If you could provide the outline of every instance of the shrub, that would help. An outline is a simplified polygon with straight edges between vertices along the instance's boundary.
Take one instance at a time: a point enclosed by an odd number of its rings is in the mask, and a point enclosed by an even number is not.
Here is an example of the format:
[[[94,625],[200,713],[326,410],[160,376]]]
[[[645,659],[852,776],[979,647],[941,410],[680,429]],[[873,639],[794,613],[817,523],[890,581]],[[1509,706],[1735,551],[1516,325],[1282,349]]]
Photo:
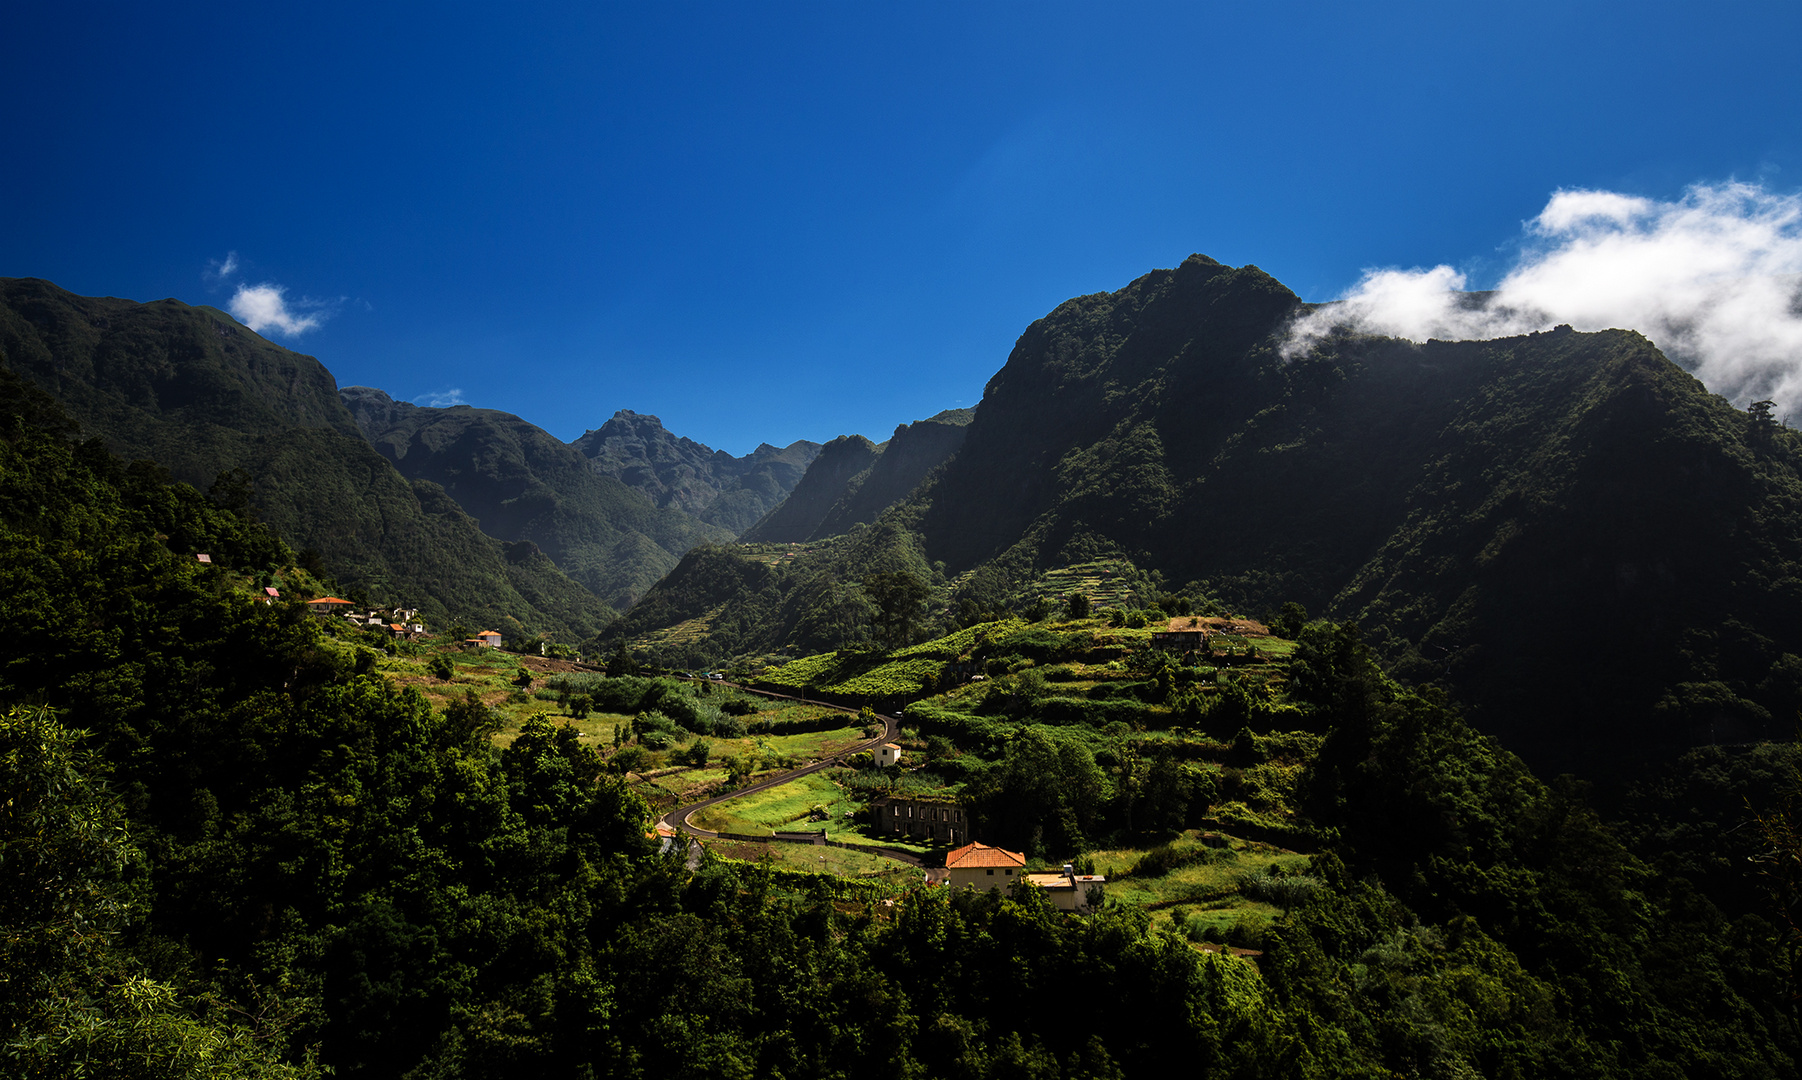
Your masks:
[[[1283,875],[1261,874],[1249,871],[1239,875],[1235,881],[1243,895],[1288,910],[1304,903],[1315,895],[1321,887],[1321,879],[1306,875]]]

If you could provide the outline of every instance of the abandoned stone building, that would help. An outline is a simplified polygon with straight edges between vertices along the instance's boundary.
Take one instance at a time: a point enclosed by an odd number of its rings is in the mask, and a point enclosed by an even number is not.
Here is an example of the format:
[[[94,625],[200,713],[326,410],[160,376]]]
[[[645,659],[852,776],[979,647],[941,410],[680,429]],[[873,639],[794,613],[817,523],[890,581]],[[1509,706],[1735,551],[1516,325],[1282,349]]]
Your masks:
[[[952,799],[914,796],[886,796],[873,801],[871,805],[879,832],[955,846],[969,842],[969,829],[964,808]]]

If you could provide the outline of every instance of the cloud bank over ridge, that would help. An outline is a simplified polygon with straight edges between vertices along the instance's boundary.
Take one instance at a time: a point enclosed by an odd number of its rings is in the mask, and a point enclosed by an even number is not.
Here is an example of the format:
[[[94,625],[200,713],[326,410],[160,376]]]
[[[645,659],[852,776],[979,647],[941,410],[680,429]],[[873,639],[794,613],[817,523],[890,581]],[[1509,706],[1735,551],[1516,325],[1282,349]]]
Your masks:
[[[1485,339],[1521,334],[1567,323],[1580,330],[1623,328],[1641,331],[1713,390],[1742,404],[1769,397],[1782,415],[1802,415],[1802,195],[1773,193],[1757,184],[1693,185],[1680,200],[1666,202],[1596,190],[1559,190],[1527,227],[1521,256],[1483,303],[1463,293],[1467,277],[1452,267],[1371,270],[1341,299],[1296,320],[1283,352],[1299,356],[1337,327],[1419,341]]]

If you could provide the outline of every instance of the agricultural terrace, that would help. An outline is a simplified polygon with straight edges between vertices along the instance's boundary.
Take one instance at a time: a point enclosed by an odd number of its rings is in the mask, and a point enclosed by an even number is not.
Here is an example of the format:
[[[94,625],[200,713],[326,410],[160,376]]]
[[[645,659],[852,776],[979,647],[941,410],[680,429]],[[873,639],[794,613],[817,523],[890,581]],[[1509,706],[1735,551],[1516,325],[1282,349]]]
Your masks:
[[[902,717],[903,761],[899,769],[843,768],[697,812],[693,823],[705,829],[747,835],[826,829],[835,839],[893,840],[876,832],[867,806],[877,794],[938,793],[965,806],[976,838],[1026,853],[1034,867],[1052,868],[1071,860],[1118,880],[1110,896],[1197,942],[1256,948],[1264,927],[1313,885],[1307,870],[1313,838],[1295,809],[1301,776],[1322,743],[1304,704],[1287,699],[1287,662],[1299,645],[1243,620],[1214,619],[1216,651],[1178,656],[1152,644],[1168,620],[1137,612],[1076,619],[995,621],[886,653],[844,652],[805,658],[766,672],[761,681],[794,691],[912,698]],[[711,795],[740,782],[711,769],[693,779]]]
[[[418,691],[439,711],[472,695],[492,712],[497,726],[496,743],[510,745],[529,716],[543,714],[553,719],[571,719],[548,681],[583,670],[568,661],[516,654],[495,649],[399,642],[394,656],[383,656],[374,667],[394,685]],[[586,737],[599,722],[580,727]]]

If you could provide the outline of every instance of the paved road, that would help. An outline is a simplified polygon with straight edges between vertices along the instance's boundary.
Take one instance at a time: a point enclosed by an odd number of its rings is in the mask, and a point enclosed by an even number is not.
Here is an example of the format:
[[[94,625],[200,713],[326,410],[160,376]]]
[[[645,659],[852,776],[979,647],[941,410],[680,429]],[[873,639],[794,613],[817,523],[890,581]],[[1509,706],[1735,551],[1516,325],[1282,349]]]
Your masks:
[[[689,818],[695,811],[733,799],[769,790],[841,762],[855,754],[871,751],[883,743],[895,741],[899,733],[899,718],[876,714],[884,723],[883,733],[876,738],[805,766],[708,799],[675,809],[666,813],[658,823],[692,836],[717,839],[720,834],[691,824]],[[837,709],[843,706],[756,690],[728,683],[726,685],[745,693]],[[853,845],[862,850],[916,866],[921,863],[917,857],[901,852],[873,846]]]

